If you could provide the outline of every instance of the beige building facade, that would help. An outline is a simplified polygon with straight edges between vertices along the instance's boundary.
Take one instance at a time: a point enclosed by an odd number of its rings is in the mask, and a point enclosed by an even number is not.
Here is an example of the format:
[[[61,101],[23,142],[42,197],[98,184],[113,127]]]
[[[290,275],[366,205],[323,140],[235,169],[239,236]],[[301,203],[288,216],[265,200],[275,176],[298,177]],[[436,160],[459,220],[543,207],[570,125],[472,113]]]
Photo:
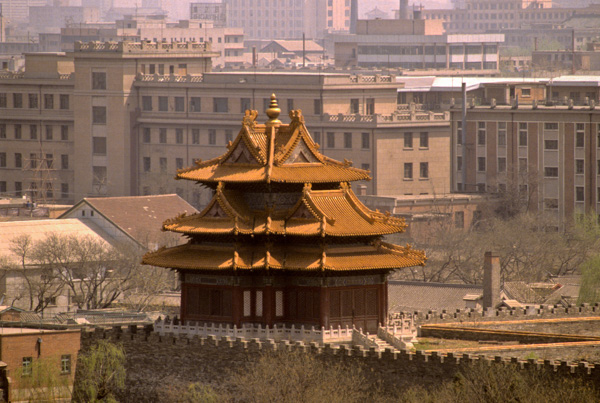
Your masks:
[[[172,179],[176,170],[193,165],[196,159],[206,160],[218,156],[237,133],[239,122],[248,108],[258,110],[260,120],[268,106],[271,94],[275,91],[283,112],[282,121],[291,109],[301,109],[309,125],[308,129],[326,155],[338,159],[349,158],[355,166],[373,171],[374,180],[358,184],[358,192],[365,194],[421,194],[447,190],[449,181],[447,149],[450,132],[448,114],[398,110],[397,99],[398,84],[393,76],[328,73],[269,73],[249,72],[209,73],[212,54],[203,44],[107,43],[103,44],[79,44],[72,55],[57,54],[30,57],[25,74],[6,73],[0,80],[0,107],[4,113],[0,119],[0,136],[4,151],[0,151],[0,193],[19,196],[30,195],[37,201],[73,202],[85,197],[176,193],[199,208],[207,202],[211,192]],[[54,109],[45,109],[45,104],[29,110],[27,102],[34,88],[41,88],[40,102],[45,102],[45,93],[53,93],[56,99]],[[39,150],[37,171],[26,163],[31,150]],[[413,164],[413,177],[403,181],[406,163]],[[413,147],[405,147],[407,133],[414,137]],[[37,135],[32,137],[28,130],[33,125],[39,126]],[[22,98],[18,106],[12,102]],[[16,153],[21,153],[18,165]]]

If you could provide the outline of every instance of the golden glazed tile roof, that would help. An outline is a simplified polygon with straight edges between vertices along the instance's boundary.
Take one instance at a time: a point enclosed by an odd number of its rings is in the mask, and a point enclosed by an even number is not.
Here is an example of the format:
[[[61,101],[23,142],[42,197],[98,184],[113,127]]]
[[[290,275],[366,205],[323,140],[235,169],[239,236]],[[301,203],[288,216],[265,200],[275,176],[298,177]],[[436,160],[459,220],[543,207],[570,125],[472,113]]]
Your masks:
[[[318,151],[319,147],[312,139],[307,130],[300,110],[290,111],[291,121],[289,125],[280,124],[272,119],[265,124],[256,124],[257,111],[246,111],[240,132],[234,141],[228,145],[228,150],[224,155],[204,162],[196,161],[195,166],[177,171],[176,179],[184,179],[202,182],[245,182],[316,183],[344,182],[370,179],[368,171],[352,167],[349,161],[340,162],[324,156]]]
[[[339,190],[312,190],[310,185],[306,185],[296,204],[292,208],[254,211],[247,206],[240,192],[224,190],[222,183],[217,188],[215,195],[209,204],[202,212],[188,216],[181,216],[164,222],[163,230],[192,235],[240,234],[255,235],[270,234],[304,236],[376,236],[401,232],[407,227],[403,219],[370,210],[361,203],[346,183],[342,183]]]
[[[209,270],[213,271],[228,270],[279,270],[327,272],[374,270],[390,270],[421,265],[425,264],[426,258],[423,252],[411,249],[409,245],[402,247],[374,241],[371,245],[357,246],[335,247],[288,245],[226,245],[228,246],[206,244],[200,245],[188,244],[170,248],[165,248],[146,254],[143,258],[143,263],[151,265],[179,270]]]

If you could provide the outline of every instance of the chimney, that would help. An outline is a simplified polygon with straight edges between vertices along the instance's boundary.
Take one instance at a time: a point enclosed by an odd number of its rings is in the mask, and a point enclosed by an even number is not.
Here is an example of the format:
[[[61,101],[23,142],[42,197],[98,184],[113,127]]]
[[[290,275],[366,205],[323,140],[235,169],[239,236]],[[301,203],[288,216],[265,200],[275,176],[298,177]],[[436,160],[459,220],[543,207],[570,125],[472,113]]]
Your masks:
[[[483,291],[483,309],[494,308],[500,301],[500,267],[499,256],[490,251],[487,251],[484,256],[484,268]]]
[[[401,20],[405,19],[409,19],[409,13],[408,0],[400,0],[399,3],[399,19]]]
[[[350,27],[349,32],[352,34],[356,34],[356,28],[358,17],[358,0],[351,0],[350,21]]]

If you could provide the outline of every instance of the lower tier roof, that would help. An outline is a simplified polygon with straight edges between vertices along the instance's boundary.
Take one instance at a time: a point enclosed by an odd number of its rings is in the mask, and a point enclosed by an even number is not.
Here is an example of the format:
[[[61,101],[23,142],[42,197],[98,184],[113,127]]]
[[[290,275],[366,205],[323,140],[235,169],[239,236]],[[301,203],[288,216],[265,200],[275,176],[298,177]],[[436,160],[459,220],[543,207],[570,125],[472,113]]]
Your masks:
[[[278,245],[274,246],[264,245],[244,246],[204,244],[187,244],[170,248],[162,248],[154,252],[147,253],[143,258],[143,264],[180,270],[212,270],[216,271],[233,270],[280,270],[303,271],[329,271],[333,272],[375,270],[389,270],[424,265],[426,260],[424,252],[411,249],[409,245],[402,247],[381,242],[376,242],[371,245],[347,246],[290,246]]]

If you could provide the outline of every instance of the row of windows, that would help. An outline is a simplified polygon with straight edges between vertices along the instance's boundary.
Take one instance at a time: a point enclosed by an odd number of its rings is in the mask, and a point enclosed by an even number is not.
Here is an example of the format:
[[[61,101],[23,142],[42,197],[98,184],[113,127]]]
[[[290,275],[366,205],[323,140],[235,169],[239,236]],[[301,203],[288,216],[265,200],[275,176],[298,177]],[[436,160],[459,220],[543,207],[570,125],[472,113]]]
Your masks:
[[[142,167],[144,173],[152,172],[152,157],[143,157],[142,162]],[[165,157],[159,157],[158,164],[160,173],[166,173],[170,171],[168,168],[168,159]],[[183,158],[175,158],[175,169],[182,169],[184,166],[184,162]]]
[[[335,132],[326,132],[326,148],[330,149],[335,148],[337,143],[335,138],[338,137]],[[343,148],[349,149],[353,148],[353,132],[343,132]],[[364,131],[361,135],[361,149],[370,149],[370,133]],[[312,136],[314,141],[318,144],[321,144],[322,138],[322,133],[319,131],[315,131]]]
[[[581,123],[577,123],[575,133],[575,146],[582,149],[585,145],[585,124]],[[518,127],[518,146],[528,146],[528,124],[521,122]],[[477,145],[485,145],[487,140],[486,122],[478,122],[477,129]],[[498,127],[497,140],[498,146],[506,146],[506,122],[498,122]],[[554,150],[558,149],[558,140],[545,140],[545,149]],[[545,123],[545,130],[558,130],[558,123],[551,122],[549,123]],[[457,138],[457,142],[460,146],[462,143],[462,132],[460,122],[458,122]],[[598,145],[600,148],[600,124],[597,128]]]
[[[33,357],[22,357],[22,369],[21,376],[31,376],[33,373]],[[67,355],[61,355],[60,366],[60,370],[61,374],[71,374],[71,354]],[[49,374],[44,374],[41,376],[45,376]]]
[[[13,164],[14,168],[20,168],[29,167],[30,169],[43,168],[47,168],[54,169],[54,155],[50,153],[42,154],[33,153],[29,154],[29,162],[24,161],[23,154],[21,153],[14,153]],[[69,169],[69,158],[68,154],[61,154],[61,162],[60,169],[64,170]],[[0,168],[6,168],[8,165],[6,152],[0,152]]]
[[[28,125],[14,124],[12,128],[12,133],[15,140],[25,139],[23,137],[24,126],[28,128],[30,140],[38,140],[38,133],[40,126],[36,124]],[[54,131],[54,125],[44,125],[44,140],[55,140]],[[69,125],[60,125],[60,141],[69,141]],[[0,139],[7,139],[8,135],[7,124],[0,124]]]
[[[419,163],[419,169],[420,179],[425,179],[429,178],[429,171],[428,162],[423,162]],[[413,178],[413,163],[404,163],[404,179],[407,180],[412,180]]]
[[[429,136],[428,132],[420,132],[419,135],[419,148],[428,148],[429,146]],[[413,147],[413,137],[414,137],[412,132],[405,132],[403,138],[404,136],[404,148],[407,149],[412,149]]]
[[[142,111],[153,111],[155,107],[155,97],[157,102],[156,107],[159,112],[202,112],[202,97],[189,97],[186,109],[186,98],[182,96],[176,96],[172,97],[166,96],[160,96],[156,97],[150,96],[142,96]],[[212,100],[212,113],[230,113],[229,98],[215,97]],[[367,98],[365,101],[364,114],[371,115],[375,113],[375,98]],[[351,98],[350,103],[349,111],[353,114],[361,113],[360,102],[359,98]],[[253,109],[251,98],[240,98],[240,113],[244,113],[247,110]],[[313,104],[314,114],[323,114],[321,99],[314,99]],[[270,98],[262,98],[262,110],[268,109],[270,105]],[[287,110],[290,111],[294,109],[294,99],[289,98],[286,100]]]
[[[29,183],[29,187],[27,189],[23,188],[23,182],[19,181],[15,181],[11,195],[15,197],[21,197],[25,194],[30,195],[35,198],[40,194],[40,190],[38,190],[38,183],[34,182]],[[54,184],[48,181],[44,186],[45,198],[54,198],[55,194]],[[60,183],[60,199],[66,199],[70,198],[69,187],[69,183]],[[0,194],[8,194],[7,182],[5,181],[0,181]]]
[[[25,102],[27,99],[27,107],[30,109],[40,109],[40,101],[38,93],[12,93],[12,94],[10,107],[18,109],[21,108],[25,108]],[[43,109],[51,110],[55,109],[55,94],[43,94]],[[68,110],[70,105],[70,96],[67,94],[59,94],[58,102],[59,109],[64,110]],[[7,93],[0,93],[0,108],[9,108],[9,97]]]
[[[158,128],[158,143],[161,144],[190,144],[197,145],[201,144],[201,134],[200,129],[191,129],[191,139],[185,142],[184,129],[182,128],[176,128],[174,131],[174,140],[169,133],[170,131],[166,128]],[[203,144],[213,145],[217,145],[217,129],[208,129],[206,142],[202,141]],[[155,142],[153,139],[153,129],[145,127],[142,132],[142,142],[147,144]],[[233,140],[233,131],[228,129],[223,131],[224,145]]]

